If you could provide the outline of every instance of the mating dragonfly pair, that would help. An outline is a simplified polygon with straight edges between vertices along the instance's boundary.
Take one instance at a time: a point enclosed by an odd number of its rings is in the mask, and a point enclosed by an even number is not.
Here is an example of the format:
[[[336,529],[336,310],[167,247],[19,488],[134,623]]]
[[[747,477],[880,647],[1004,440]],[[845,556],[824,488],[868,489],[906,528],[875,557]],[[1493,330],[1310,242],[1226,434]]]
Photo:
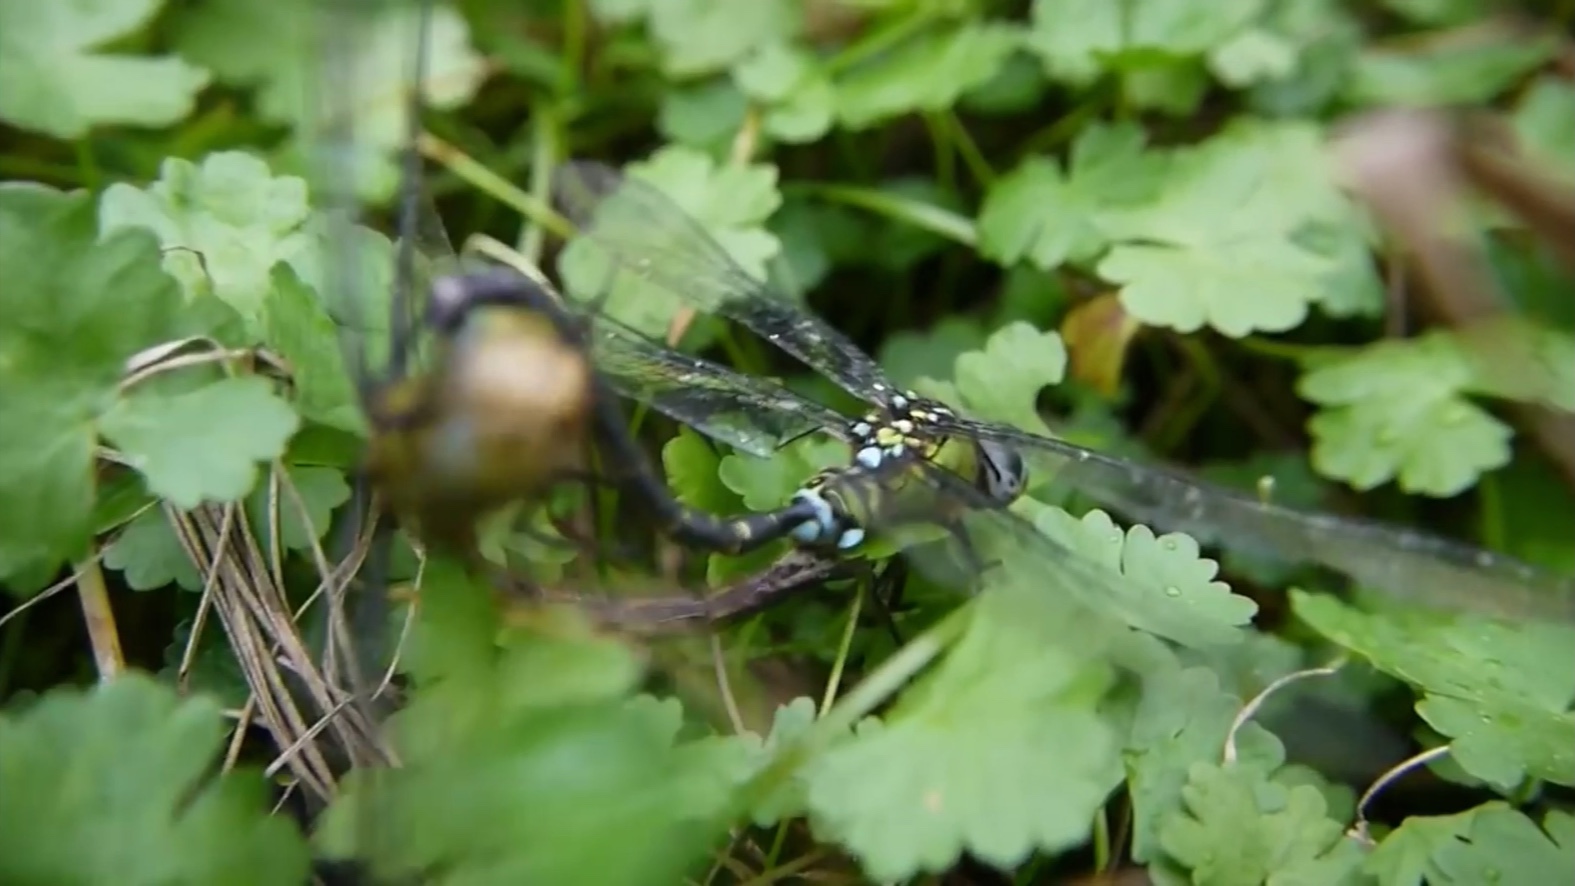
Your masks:
[[[643,600],[635,605],[582,604],[627,627],[711,620],[762,602],[766,590],[812,583],[861,550],[871,535],[913,526],[938,526],[963,544],[910,547],[903,555],[937,580],[954,583],[1007,570],[1046,594],[1123,598],[1123,576],[1045,533],[1013,507],[1026,493],[1057,485],[1137,522],[1333,569],[1360,583],[1433,604],[1510,617],[1575,621],[1575,582],[1482,550],[1382,524],[1297,511],[1168,471],[1101,454],[1054,438],[975,419],[895,385],[870,357],[834,328],[742,270],[704,229],[655,188],[598,163],[565,163],[554,175],[553,197],[577,232],[570,246],[598,256],[604,268],[665,291],[681,302],[752,331],[867,404],[867,413],[850,417],[767,380],[665,348],[589,305],[568,301],[543,279],[498,265],[440,276],[418,297],[410,291],[420,197],[404,201],[389,377],[363,380],[364,406],[373,432],[365,469],[389,508],[430,544],[472,556],[478,519],[508,502],[539,502],[555,484],[587,475],[586,447],[599,447],[623,487],[675,541],[692,550],[738,554],[786,538],[800,549],[760,577],[707,600]],[[678,503],[631,434],[619,406],[634,399],[745,453],[768,457],[782,442],[819,432],[848,445],[848,462],[815,475],[776,510],[732,516],[705,513]],[[429,332],[436,349],[418,372],[403,364],[417,325]],[[412,132],[405,173],[411,183],[420,180]],[[958,558],[977,569],[959,579]]]
[[[1010,558],[1053,588],[1069,583],[1093,592],[1117,579],[1008,509],[1028,488],[1030,478],[1052,480],[1135,522],[1268,551],[1284,559],[1334,568],[1357,582],[1429,603],[1503,616],[1575,620],[1575,582],[1493,553],[1380,523],[1301,512],[1152,466],[1145,466],[1008,426],[974,420],[894,384],[870,357],[829,324],[744,272],[704,230],[656,188],[595,162],[573,162],[557,170],[553,193],[578,235],[573,245],[598,252],[607,266],[661,289],[699,310],[739,323],[869,404],[869,413],[851,418],[764,379],[664,348],[592,308],[578,310],[542,282],[503,267],[439,279],[432,288],[427,318],[448,347],[431,378],[446,380],[445,417],[434,422],[428,435],[453,446],[454,422],[467,422],[473,432],[495,419],[497,433],[468,440],[478,451],[469,464],[552,465],[569,423],[577,421],[631,470],[629,485],[675,540],[692,548],[735,554],[787,537],[815,556],[831,558],[857,551],[869,532],[914,521],[941,524],[965,542],[980,535],[1009,540]],[[629,436],[611,393],[639,401],[740,451],[765,456],[785,441],[821,431],[839,439],[852,450],[848,464],[818,473],[776,511],[731,517],[702,513],[678,504]],[[549,326],[562,353],[585,355],[586,363],[558,357],[555,365],[573,367],[549,385],[496,376],[482,379],[507,363],[494,351],[532,323]],[[501,402],[522,389],[532,398],[547,390],[585,412],[557,414],[549,405]],[[536,492],[521,482],[497,482],[497,471],[473,491],[512,498]],[[479,332],[477,308],[507,306],[512,319]],[[535,351],[512,366],[550,372]]]

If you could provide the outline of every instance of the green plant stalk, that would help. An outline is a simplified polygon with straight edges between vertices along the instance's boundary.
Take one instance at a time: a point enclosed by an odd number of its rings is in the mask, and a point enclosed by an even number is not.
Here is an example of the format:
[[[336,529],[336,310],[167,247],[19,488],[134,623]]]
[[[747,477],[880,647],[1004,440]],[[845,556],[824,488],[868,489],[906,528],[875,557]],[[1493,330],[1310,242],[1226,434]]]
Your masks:
[[[751,808],[792,774],[806,760],[831,741],[833,737],[850,729],[861,719],[895,693],[963,634],[973,613],[973,604],[968,604],[955,609],[944,618],[904,646],[851,691],[825,716],[819,719],[809,731],[779,752],[775,759],[747,782],[737,796],[743,799],[742,808]]]
[[[485,193],[519,212],[531,221],[566,239],[575,233],[573,225],[544,202],[529,194],[495,173],[454,146],[424,131],[418,139],[418,147],[422,154],[440,164]]]
[[[911,225],[938,235],[959,244],[972,248],[977,245],[977,231],[971,219],[937,206],[866,187],[808,183],[796,185],[806,193],[866,209],[888,218]]]

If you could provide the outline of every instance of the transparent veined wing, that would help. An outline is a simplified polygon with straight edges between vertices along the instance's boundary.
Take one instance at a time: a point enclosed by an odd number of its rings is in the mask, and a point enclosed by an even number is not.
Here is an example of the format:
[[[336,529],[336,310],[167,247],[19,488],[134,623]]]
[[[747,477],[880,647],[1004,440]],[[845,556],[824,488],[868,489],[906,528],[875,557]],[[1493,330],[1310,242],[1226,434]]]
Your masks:
[[[856,397],[882,405],[892,386],[877,364],[842,333],[745,272],[697,222],[654,186],[593,161],[576,161],[559,166],[554,175],[554,201],[580,232],[568,249],[593,253],[601,263],[654,283],[702,311],[733,320],[805,363]]]
[[[1076,445],[998,424],[959,417],[937,416],[934,425],[939,432],[1003,444],[1024,456],[1032,478],[1037,473],[1058,488],[1072,490],[1127,519],[1167,532],[1185,532],[1201,541],[1260,551],[1292,563],[1318,565],[1337,571],[1364,586],[1422,604],[1509,618],[1575,621],[1575,580],[1500,554],[1382,522],[1296,510],[1168,469],[1107,456]]]
[[[597,369],[621,395],[647,404],[679,422],[742,451],[761,457],[768,457],[786,442],[821,430],[841,436],[847,420],[839,413],[798,395],[769,380],[742,375],[705,360],[664,348],[610,317],[593,318],[592,357]]]
[[[1090,640],[1118,643],[1135,629],[1184,646],[1201,648],[1238,642],[1239,629],[1249,623],[1258,608],[1250,599],[1235,595],[1209,571],[1207,581],[1196,577],[1212,565],[1204,561],[1188,564],[1186,587],[1175,576],[1129,569],[1128,546],[1155,539],[1144,528],[1125,533],[1116,524],[1090,528],[1057,509],[1028,500],[1011,507],[989,497],[968,480],[932,462],[915,457],[894,458],[874,467],[853,466],[828,477],[823,488],[867,529],[899,543],[902,557],[933,583],[964,592],[1003,593],[1017,599],[1018,605],[1056,609]]]

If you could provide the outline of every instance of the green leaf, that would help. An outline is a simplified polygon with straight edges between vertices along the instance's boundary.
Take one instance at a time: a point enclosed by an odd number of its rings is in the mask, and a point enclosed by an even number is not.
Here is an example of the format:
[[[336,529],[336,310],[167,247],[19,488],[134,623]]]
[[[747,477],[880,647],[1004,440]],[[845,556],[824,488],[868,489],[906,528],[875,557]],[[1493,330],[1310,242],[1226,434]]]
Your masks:
[[[633,650],[598,633],[573,611],[545,613],[494,643],[476,643],[497,630],[495,609],[457,570],[447,575],[427,575],[417,629],[418,669],[428,680],[395,722],[404,765],[371,781],[355,781],[332,810],[321,839],[339,855],[361,834],[372,842],[360,847],[384,878],[433,869],[467,882],[627,883],[677,882],[724,832],[723,804],[748,752],[713,740],[675,743],[680,718],[675,706],[629,701],[643,670]],[[619,833],[618,851],[607,851],[606,834]]]
[[[1104,684],[1102,667],[1088,658],[1064,623],[1040,616],[1054,604],[1028,615],[1015,596],[987,594],[978,600],[967,632],[936,670],[907,692],[884,721],[866,720],[853,737],[811,761],[803,772],[810,815],[817,832],[834,837],[856,853],[870,878],[887,882],[947,868],[965,851],[997,867],[1010,868],[1036,850],[1053,854],[1086,841],[1092,818],[1120,778],[1114,735],[1095,709]]]
[[[763,511],[779,506],[801,487],[809,476],[823,468],[848,464],[849,454],[846,444],[836,440],[807,436],[781,448],[768,460],[746,455],[730,454],[721,459],[717,474],[722,483],[741,497],[745,508],[752,511]]]
[[[1568,711],[1575,694],[1575,672],[1545,666],[1575,644],[1575,628],[1543,623],[1514,624],[1440,616],[1427,612],[1365,614],[1332,599],[1291,592],[1296,614],[1329,640],[1368,659],[1377,668],[1427,692],[1417,711],[1437,730],[1452,738],[1453,759],[1472,775],[1508,790],[1528,775],[1565,785],[1575,783],[1575,716]]]
[[[1249,107],[1270,116],[1317,115],[1336,99],[1365,40],[1363,24],[1357,19],[1357,11],[1340,0],[1309,0],[1309,2],[1273,4],[1256,24],[1295,47],[1296,57],[1293,69],[1284,75],[1254,83],[1248,95]]]
[[[1370,46],[1360,56],[1344,90],[1345,99],[1354,103],[1378,106],[1403,105],[1471,105],[1489,102],[1545,62],[1557,51],[1558,39],[1552,35],[1529,37],[1516,29],[1502,28],[1465,40],[1414,41],[1402,47]]]
[[[1093,125],[1074,141],[1066,175],[1052,159],[1030,158],[992,185],[978,219],[980,253],[1004,265],[1027,259],[1035,266],[1049,271],[1066,262],[1090,261],[1109,244],[1095,220],[1106,208],[1148,200],[1164,180],[1164,156],[1144,151],[1144,132],[1134,124]]]
[[[1384,0],[1383,5],[1417,24],[1434,25],[1458,25],[1480,21],[1493,12],[1493,6],[1486,0]]]
[[[1241,118],[1203,144],[1173,152],[1164,181],[1152,200],[1137,206],[1107,210],[1097,223],[1116,244],[1096,267],[1102,278],[1125,284],[1120,297],[1127,312],[1143,322],[1190,332],[1207,325],[1236,338],[1254,331],[1285,331],[1302,323],[1309,304],[1331,297],[1335,286],[1351,286],[1358,259],[1339,231],[1358,222],[1355,208],[1336,187],[1318,128],[1304,123],[1274,123]]]
[[[1195,57],[1224,45],[1254,19],[1266,5],[1262,0],[1229,0],[1217,3],[1197,3],[1190,0],[1150,0],[1140,3],[1106,3],[1095,0],[1034,0],[1029,47],[1041,58],[1050,76],[1078,85],[1086,85],[1108,69],[1132,70],[1146,65],[1163,68],[1173,59]]]
[[[677,434],[662,447],[662,458],[666,475],[676,497],[685,504],[697,509],[715,513],[726,513],[739,508],[739,498],[719,480],[718,469],[721,460],[703,435],[686,426],[680,426]]]
[[[1541,829],[1528,817],[1496,800],[1451,816],[1411,816],[1381,842],[1363,863],[1363,871],[1389,886],[1420,886],[1424,882],[1438,886],[1465,886],[1482,883],[1526,883],[1555,882],[1566,876],[1575,857],[1575,817],[1557,810],[1548,812]]]
[[[273,884],[306,882],[309,860],[306,846],[286,817],[269,815],[264,779],[254,772],[215,773],[227,726],[218,706],[208,699],[187,699],[139,674],[131,674],[88,692],[57,689],[23,714],[0,719],[0,849],[0,880],[9,883],[104,883],[141,884],[198,883]]]
[[[1312,290],[1328,266],[1279,237],[1264,236],[1211,244],[1118,245],[1097,265],[1100,276],[1122,285],[1121,302],[1129,314],[1146,324],[1171,328],[1183,333],[1193,333],[1207,325],[1230,337],[1241,337],[1255,331],[1285,331],[1298,326],[1306,316],[1306,306],[1317,294]]]
[[[1567,182],[1575,183],[1575,88],[1563,79],[1548,75],[1538,78],[1523,94],[1510,120],[1519,147],[1553,174],[1559,175]]]
[[[666,140],[704,150],[720,157],[743,125],[749,108],[749,100],[732,81],[724,77],[687,86],[675,85],[664,93],[657,119],[657,129]]]
[[[1126,580],[1112,584],[1123,593],[1111,593],[1115,588],[1090,588],[1083,601],[1091,608],[1113,614],[1132,626],[1188,647],[1206,647],[1238,643],[1243,637],[1242,626],[1248,624],[1259,608],[1252,600],[1232,593],[1227,585],[1217,580],[1218,563],[1200,556],[1198,542],[1180,532],[1156,537],[1148,527],[1138,524],[1123,532],[1102,511],[1092,510],[1080,520],[1062,510],[1030,500],[1019,506],[1040,530],[1084,558],[1123,576]]]
[[[775,754],[807,734],[816,721],[817,712],[815,702],[807,697],[801,696],[778,707],[773,716],[771,731],[761,746],[758,758],[760,767],[768,764],[774,759]],[[763,827],[800,816],[805,811],[804,781],[796,779],[783,779],[775,791],[768,792],[750,812],[751,818],[757,826]]]
[[[833,123],[835,95],[830,77],[816,58],[807,51],[781,43],[772,43],[761,48],[733,68],[733,77],[741,90],[765,108],[762,122],[766,132],[785,143],[800,143],[815,141],[825,135]]]
[[[768,228],[781,240],[781,251],[773,271],[773,278],[784,292],[800,295],[817,287],[825,278],[834,264],[851,264],[859,259],[865,237],[869,236],[870,222],[841,207],[810,202],[802,198],[786,197],[780,210],[771,217]]]
[[[1403,341],[1386,341],[1318,365],[1303,376],[1297,390],[1303,397],[1324,407],[1308,424],[1314,440],[1312,462],[1320,474],[1345,481],[1359,489],[1370,489],[1396,477],[1404,491],[1447,497],[1469,488],[1482,473],[1508,463],[1510,428],[1461,396],[1476,381],[1473,363],[1450,335],[1439,333]]]
[[[255,319],[271,289],[270,271],[277,261],[289,259],[311,243],[302,228],[309,214],[305,180],[289,176],[273,177],[265,162],[242,152],[223,152],[206,156],[200,166],[179,158],[168,158],[162,165],[160,179],[145,190],[117,182],[105,190],[100,209],[100,225],[105,234],[127,228],[144,228],[154,232],[165,249],[164,268],[181,282],[189,300],[211,293],[232,306],[245,318]]]
[[[295,395],[293,401],[303,419],[361,434],[367,431],[360,395],[346,366],[338,328],[315,292],[307,286],[290,266],[282,263],[273,266],[270,278],[270,288],[261,305],[260,324],[263,341],[290,364]]]
[[[209,82],[209,73],[175,56],[145,57],[97,52],[95,48],[129,37],[154,19],[161,4],[156,0],[89,0],[60,7],[11,2],[0,5],[0,84],[0,120],[67,140],[85,136],[95,124],[162,126],[178,122],[192,112],[196,96]]]
[[[836,81],[835,96],[837,118],[847,129],[860,130],[903,114],[918,111],[943,111],[953,106],[964,93],[993,79],[1022,41],[1022,30],[1003,21],[967,24],[952,29],[924,34],[847,72]]]
[[[0,280],[4,280],[6,322],[0,325],[0,398],[6,413],[0,429],[0,565],[10,568],[74,556],[92,529],[95,420],[112,402],[125,361],[139,351],[177,334],[180,297],[177,285],[160,270],[157,243],[145,232],[122,232],[98,239],[92,203],[87,195],[65,195],[35,186],[0,185]]]
[[[225,84],[258,88],[257,109],[264,119],[296,128],[298,155],[318,149],[329,128],[328,113],[349,114],[337,124],[353,127],[354,144],[336,144],[336,150],[347,150],[355,156],[340,158],[355,171],[354,192],[366,200],[383,200],[395,192],[399,171],[394,155],[407,139],[406,103],[395,99],[399,92],[379,85],[404,83],[420,10],[403,3],[363,4],[337,16],[329,16],[308,0],[258,4],[243,0],[218,0],[189,8],[177,21],[177,42],[183,55],[207,66]],[[429,108],[452,110],[471,99],[487,72],[485,61],[471,49],[467,26],[459,11],[440,3],[433,8],[429,25],[424,101]],[[353,71],[354,95],[337,95],[332,102],[322,100],[317,85],[345,78],[341,71]],[[308,25],[312,23],[334,26],[338,69],[325,69],[323,38]],[[317,178],[317,164],[301,163],[296,171]]]
[[[1221,759],[1233,720],[1243,705],[1240,698],[1221,690],[1218,676],[1207,668],[1161,669],[1146,681],[1142,698],[1134,716],[1125,754],[1133,811],[1132,855],[1135,860],[1152,862],[1160,859],[1159,825],[1183,807],[1183,791],[1193,765]],[[1256,724],[1249,724],[1237,735],[1237,742],[1258,741],[1277,747],[1278,741]]]
[[[349,500],[351,489],[342,472],[333,468],[287,465],[283,477],[274,477],[278,482],[276,492],[273,483],[261,485],[248,496],[246,502],[247,516],[252,522],[252,530],[265,545],[265,551],[271,551],[272,534],[270,529],[276,509],[280,535],[286,550],[309,550],[314,542],[323,538],[330,528],[333,510]]]
[[[983,349],[959,354],[955,361],[954,380],[960,397],[970,410],[988,419],[1006,422],[1037,432],[1048,433],[1036,409],[1037,396],[1043,388],[1061,383],[1067,361],[1066,346],[1057,332],[1040,332],[1028,323],[1019,321],[1006,325],[989,336]]]
[[[1344,826],[1328,816],[1326,800],[1318,789],[1307,784],[1288,786],[1272,781],[1263,765],[1241,762],[1233,764],[1194,763],[1182,795],[1187,813],[1169,816],[1160,827],[1160,840],[1167,854],[1191,870],[1192,882],[1219,884],[1254,884],[1268,882],[1340,882],[1337,878],[1306,880],[1309,871],[1351,870],[1361,858],[1342,848]]]
[[[664,0],[649,5],[647,16],[651,33],[662,50],[662,65],[665,73],[676,80],[723,71],[756,48],[778,40],[791,38],[798,30],[802,13],[797,4],[782,0],[760,0],[748,3],[738,3],[727,0]]]
[[[189,591],[201,590],[203,579],[175,534],[164,511],[159,508],[153,508],[131,521],[104,551],[104,562],[107,567],[122,572],[124,581],[133,590],[144,591],[160,589],[174,583]]]
[[[299,417],[273,392],[269,381],[254,376],[222,380],[189,392],[170,395],[150,391],[138,392],[117,403],[103,418],[104,433],[146,479],[150,490],[182,509],[191,509],[206,501],[222,503],[239,500],[251,490],[256,480],[256,462],[281,457],[288,441],[299,426]]]
[[[667,146],[653,154],[649,160],[627,166],[626,174],[658,188],[711,235],[745,271],[763,281],[766,276],[766,262],[781,249],[778,240],[762,226],[780,204],[776,167],[763,164],[718,166],[710,157],[689,147]],[[669,321],[685,303],[678,297],[631,274],[621,273],[615,277],[604,310],[626,324],[658,340],[664,338]],[[565,280],[567,295],[589,301],[601,295],[607,286],[612,259],[589,239],[577,238],[560,254],[559,269]],[[616,216],[620,208],[616,197],[602,204],[601,210]],[[643,220],[625,219],[615,224],[640,224]]]
[[[898,385],[913,386],[923,377],[944,378],[951,374],[957,358],[964,353],[983,350],[988,340],[980,322],[971,317],[947,316],[927,331],[919,332],[904,330],[896,331],[886,336],[878,354],[878,363]]]
[[[1287,40],[1269,30],[1257,28],[1249,28],[1238,33],[1228,41],[1214,48],[1209,55],[1210,68],[1221,82],[1232,87],[1239,88],[1258,82],[1287,76],[1295,70],[1296,48]]]

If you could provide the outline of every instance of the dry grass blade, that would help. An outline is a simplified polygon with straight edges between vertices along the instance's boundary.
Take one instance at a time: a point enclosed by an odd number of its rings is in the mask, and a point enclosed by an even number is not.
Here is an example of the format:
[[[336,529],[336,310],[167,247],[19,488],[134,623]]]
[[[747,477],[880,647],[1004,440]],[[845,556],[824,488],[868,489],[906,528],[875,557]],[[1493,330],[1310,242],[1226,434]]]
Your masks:
[[[346,761],[372,754],[373,729],[351,716],[331,716],[319,727],[319,719],[342,708],[346,693],[322,674],[301,633],[298,613],[293,613],[243,510],[234,506],[205,506],[190,512],[164,509],[187,556],[204,578],[203,599],[181,670],[182,682],[189,676],[193,652],[201,638],[209,612],[217,615],[260,718],[282,751],[278,761],[314,799],[326,803],[333,797],[337,775]]]

